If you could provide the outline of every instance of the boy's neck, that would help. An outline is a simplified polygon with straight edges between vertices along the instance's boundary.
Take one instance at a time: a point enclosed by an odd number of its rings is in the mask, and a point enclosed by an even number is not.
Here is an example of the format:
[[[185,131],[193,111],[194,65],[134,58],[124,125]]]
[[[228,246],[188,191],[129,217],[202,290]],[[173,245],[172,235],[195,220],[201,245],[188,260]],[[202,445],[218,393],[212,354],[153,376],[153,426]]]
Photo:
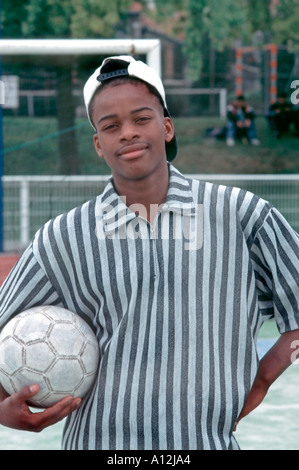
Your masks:
[[[146,219],[151,223],[152,223],[158,211],[160,206],[164,204],[167,195],[169,182],[169,176],[168,163],[160,168],[159,171],[151,174],[144,178],[135,180],[120,180],[114,177],[114,184],[118,193],[125,201],[126,205],[136,212],[142,217]]]

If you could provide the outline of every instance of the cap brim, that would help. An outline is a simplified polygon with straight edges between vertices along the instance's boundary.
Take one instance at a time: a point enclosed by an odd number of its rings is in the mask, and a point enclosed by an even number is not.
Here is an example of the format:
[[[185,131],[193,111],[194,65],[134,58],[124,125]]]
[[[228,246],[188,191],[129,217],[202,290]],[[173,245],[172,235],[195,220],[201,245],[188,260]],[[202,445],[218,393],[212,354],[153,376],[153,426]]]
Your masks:
[[[178,150],[178,146],[177,141],[175,134],[174,135],[171,141],[170,142],[166,142],[165,146],[166,150],[166,154],[168,162],[169,161],[173,161],[177,155]],[[165,106],[164,111],[164,116],[166,116],[170,118],[171,120],[171,117],[167,108]]]
[[[170,142],[166,143],[166,150],[167,160],[169,161],[173,161],[177,155],[178,148],[176,136],[174,135],[173,139]]]

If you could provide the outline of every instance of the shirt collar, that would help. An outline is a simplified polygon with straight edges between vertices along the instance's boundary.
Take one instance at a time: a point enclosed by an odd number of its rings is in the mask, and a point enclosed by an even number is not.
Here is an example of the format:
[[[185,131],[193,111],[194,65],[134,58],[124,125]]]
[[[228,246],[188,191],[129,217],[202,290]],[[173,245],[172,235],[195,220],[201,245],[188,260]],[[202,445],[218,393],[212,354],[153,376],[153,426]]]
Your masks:
[[[196,212],[196,208],[190,186],[190,181],[179,172],[178,170],[168,163],[169,167],[169,186],[165,202],[160,212],[174,212],[188,216],[193,216]],[[136,213],[131,210],[125,203],[123,199],[119,196],[115,189],[112,177],[105,188],[101,198],[101,212],[103,220],[103,229],[105,233],[115,232],[117,230],[121,227],[137,217]]]

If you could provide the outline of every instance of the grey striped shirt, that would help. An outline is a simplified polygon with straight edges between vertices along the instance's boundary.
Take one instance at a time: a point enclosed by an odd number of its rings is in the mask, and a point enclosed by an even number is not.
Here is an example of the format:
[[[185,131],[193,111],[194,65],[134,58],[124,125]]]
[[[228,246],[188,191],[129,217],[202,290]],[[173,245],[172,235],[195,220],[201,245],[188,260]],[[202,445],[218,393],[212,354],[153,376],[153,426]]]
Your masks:
[[[264,320],[275,317],[280,333],[299,328],[299,277],[298,273],[299,245],[298,236],[271,204],[244,190],[187,179],[170,165],[170,182],[166,202],[152,225],[125,205],[110,182],[99,197],[49,222],[39,231],[0,291],[0,326],[16,313],[36,304],[56,304],[77,312],[92,325],[97,336],[101,353],[101,359],[97,381],[92,392],[79,409],[67,419],[63,436],[63,449],[237,449],[238,445],[232,434],[232,429],[257,371],[256,337]]]

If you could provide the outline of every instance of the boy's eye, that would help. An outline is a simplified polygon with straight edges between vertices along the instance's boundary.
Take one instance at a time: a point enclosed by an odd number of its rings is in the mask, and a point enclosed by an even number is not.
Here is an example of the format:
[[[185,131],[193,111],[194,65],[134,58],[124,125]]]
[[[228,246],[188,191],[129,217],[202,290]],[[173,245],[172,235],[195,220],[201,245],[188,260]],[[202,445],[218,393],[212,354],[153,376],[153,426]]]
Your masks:
[[[114,130],[117,126],[118,125],[114,123],[110,123],[112,124],[109,124],[103,127],[104,132],[105,131]]]
[[[123,124],[116,122],[110,122],[112,123],[107,123],[104,125],[103,126],[102,130],[108,132],[112,132],[120,127]],[[149,116],[138,116],[140,117],[136,117],[134,122],[138,125],[142,125],[145,124],[151,120],[151,117]]]
[[[136,120],[136,122],[143,123],[147,122],[151,119],[150,118],[149,116],[140,116],[142,117],[138,117]]]

